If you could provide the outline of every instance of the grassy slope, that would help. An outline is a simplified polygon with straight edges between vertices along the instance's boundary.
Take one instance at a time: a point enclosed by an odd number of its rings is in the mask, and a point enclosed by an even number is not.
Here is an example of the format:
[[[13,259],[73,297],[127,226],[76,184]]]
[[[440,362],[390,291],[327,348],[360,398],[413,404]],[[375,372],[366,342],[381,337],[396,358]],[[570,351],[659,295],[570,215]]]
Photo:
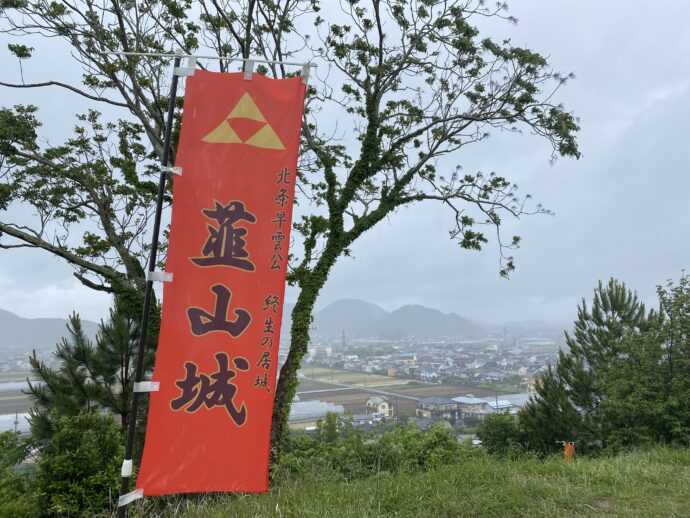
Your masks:
[[[227,497],[202,503],[183,501],[159,513],[140,507],[135,515],[200,518],[284,516],[305,517],[475,517],[579,517],[584,516],[629,517],[690,517],[690,450],[657,449],[650,452],[621,455],[613,458],[583,459],[567,464],[555,458],[546,461],[532,460],[505,461],[492,458],[468,459],[454,465],[444,466],[428,472],[394,476],[384,475],[347,483],[321,476],[306,476],[278,484],[270,494]]]

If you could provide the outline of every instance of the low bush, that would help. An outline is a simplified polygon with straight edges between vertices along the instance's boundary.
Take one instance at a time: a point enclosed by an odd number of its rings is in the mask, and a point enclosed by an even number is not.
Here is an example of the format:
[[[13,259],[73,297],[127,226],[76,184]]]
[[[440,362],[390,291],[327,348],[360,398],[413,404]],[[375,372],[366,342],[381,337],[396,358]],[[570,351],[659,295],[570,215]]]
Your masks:
[[[367,477],[384,472],[395,473],[424,471],[436,466],[452,463],[463,457],[470,455],[481,455],[482,453],[460,444],[452,431],[440,425],[435,426],[425,433],[412,424],[367,436],[362,432],[353,428],[350,420],[329,413],[324,420],[318,423],[316,436],[312,437],[304,435],[292,438],[286,453],[282,458],[280,469],[288,472],[301,473],[324,470],[337,474],[345,480],[350,480]]]
[[[503,455],[513,455],[525,451],[525,433],[516,417],[507,413],[489,414],[477,427],[477,436],[482,441],[482,445],[488,453]]]
[[[49,442],[43,447],[37,460],[36,483],[36,493],[41,517],[92,517],[111,509],[117,500],[121,464],[124,454],[123,442],[119,427],[110,416],[94,412],[85,412],[75,416],[61,416],[55,413],[50,417],[53,424],[53,434]]]
[[[32,480],[30,471],[22,467],[22,462],[27,458],[29,451],[28,444],[17,434],[13,432],[0,433],[0,517],[30,517],[36,515],[36,503],[31,490]]]

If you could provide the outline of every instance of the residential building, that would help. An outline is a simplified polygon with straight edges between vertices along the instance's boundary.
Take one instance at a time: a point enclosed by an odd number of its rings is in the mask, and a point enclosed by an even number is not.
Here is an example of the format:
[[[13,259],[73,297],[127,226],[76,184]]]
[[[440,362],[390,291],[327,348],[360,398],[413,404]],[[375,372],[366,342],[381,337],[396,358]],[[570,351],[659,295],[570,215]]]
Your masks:
[[[450,419],[457,419],[459,416],[458,404],[454,400],[440,396],[430,396],[419,400],[418,408],[416,410],[416,415],[420,417]]]
[[[366,414],[379,414],[385,417],[393,417],[394,413],[393,405],[391,405],[386,397],[382,396],[372,396],[367,399],[366,404]]]

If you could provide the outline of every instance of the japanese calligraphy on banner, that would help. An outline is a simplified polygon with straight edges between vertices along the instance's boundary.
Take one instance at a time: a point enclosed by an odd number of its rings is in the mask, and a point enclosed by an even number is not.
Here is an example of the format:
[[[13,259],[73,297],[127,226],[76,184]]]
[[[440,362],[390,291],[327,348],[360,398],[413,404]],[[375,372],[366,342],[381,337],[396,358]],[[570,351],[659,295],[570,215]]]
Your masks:
[[[176,162],[184,172],[173,179],[173,208],[166,271],[173,273],[173,281],[164,284],[162,318],[158,349],[152,380],[160,383],[159,392],[151,392],[145,446],[136,486],[147,495],[216,491],[260,492],[268,489],[269,447],[288,250],[305,85],[299,77],[276,81],[255,73],[250,81],[241,74],[221,74],[196,70],[195,75],[187,79],[182,127]]]

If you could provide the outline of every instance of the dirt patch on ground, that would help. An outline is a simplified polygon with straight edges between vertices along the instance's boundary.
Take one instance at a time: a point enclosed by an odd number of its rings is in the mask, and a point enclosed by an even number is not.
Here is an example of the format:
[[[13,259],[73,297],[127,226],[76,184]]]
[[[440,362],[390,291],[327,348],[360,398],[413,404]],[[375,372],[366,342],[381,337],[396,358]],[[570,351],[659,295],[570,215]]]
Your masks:
[[[613,500],[609,498],[600,498],[596,500],[592,504],[595,509],[608,510],[613,509],[615,504]]]

